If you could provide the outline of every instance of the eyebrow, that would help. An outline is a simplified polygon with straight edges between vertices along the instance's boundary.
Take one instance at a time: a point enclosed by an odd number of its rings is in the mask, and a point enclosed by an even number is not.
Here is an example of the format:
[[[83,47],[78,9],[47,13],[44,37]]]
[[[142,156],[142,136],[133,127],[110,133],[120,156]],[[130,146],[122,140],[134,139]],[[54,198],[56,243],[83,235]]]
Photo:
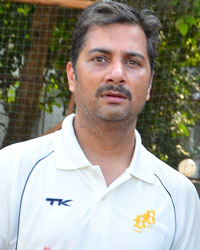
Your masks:
[[[112,51],[104,48],[94,48],[90,50],[89,49],[89,54],[91,54],[97,52],[108,54],[112,54]]]
[[[138,57],[142,59],[144,62],[145,58],[142,54],[135,52],[125,52],[125,55],[129,57]]]
[[[89,54],[91,54],[97,52],[103,53],[106,54],[112,54],[112,51],[108,49],[102,48],[94,48],[90,50],[89,49]],[[144,62],[145,58],[142,54],[136,52],[132,52],[131,50],[131,52],[127,51],[126,53],[125,51],[125,55],[128,57],[138,57],[142,59]]]

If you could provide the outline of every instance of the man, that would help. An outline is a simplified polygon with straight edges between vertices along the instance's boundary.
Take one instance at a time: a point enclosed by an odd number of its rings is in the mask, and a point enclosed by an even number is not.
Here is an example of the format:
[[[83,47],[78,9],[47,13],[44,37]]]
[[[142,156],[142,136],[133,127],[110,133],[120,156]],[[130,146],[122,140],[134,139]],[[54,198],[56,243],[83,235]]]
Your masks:
[[[67,72],[70,91],[75,94],[76,106],[76,114],[68,116],[64,121],[60,131],[40,138],[10,146],[2,150],[0,156],[0,250],[10,249],[27,250],[49,249],[56,250],[200,250],[200,232],[199,228],[200,218],[200,207],[198,195],[192,183],[185,177],[162,162],[145,149],[142,145],[139,133],[135,130],[137,117],[150,97],[150,92],[154,71],[154,58],[160,23],[156,17],[146,11],[139,12],[125,5],[114,2],[97,2],[83,12],[77,24],[74,34],[72,49],[71,60],[67,65]]]

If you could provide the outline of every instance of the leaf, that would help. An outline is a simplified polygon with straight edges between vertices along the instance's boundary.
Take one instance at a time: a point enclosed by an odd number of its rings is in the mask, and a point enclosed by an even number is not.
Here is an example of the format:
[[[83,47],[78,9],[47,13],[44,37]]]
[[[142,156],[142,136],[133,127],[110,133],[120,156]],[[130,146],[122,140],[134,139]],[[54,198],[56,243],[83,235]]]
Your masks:
[[[180,26],[180,31],[183,36],[184,36],[188,33],[189,27],[189,25],[185,23]]]
[[[180,135],[188,137],[189,135],[189,131],[187,127],[182,123],[180,123],[178,127],[179,127],[179,131]]]
[[[174,6],[178,5],[179,1],[180,0],[173,0],[172,5]]]
[[[183,18],[182,18],[178,20],[177,20],[175,24],[176,27],[180,32],[184,37],[186,35],[189,29],[189,25],[185,22]]]
[[[190,25],[195,25],[196,24],[196,20],[194,16],[192,15],[187,15],[185,19],[186,23]]]
[[[11,86],[8,91],[8,103],[14,102],[16,97],[15,94],[15,88],[14,90],[13,86]]]

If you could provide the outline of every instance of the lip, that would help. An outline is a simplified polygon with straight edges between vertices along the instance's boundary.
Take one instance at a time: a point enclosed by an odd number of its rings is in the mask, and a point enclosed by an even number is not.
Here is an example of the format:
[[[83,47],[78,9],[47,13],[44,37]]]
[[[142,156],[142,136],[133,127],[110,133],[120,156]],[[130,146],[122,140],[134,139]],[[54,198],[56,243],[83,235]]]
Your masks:
[[[115,104],[120,103],[127,99],[126,95],[123,94],[119,92],[111,91],[108,91],[104,92],[101,96],[102,98],[110,103],[114,103]]]

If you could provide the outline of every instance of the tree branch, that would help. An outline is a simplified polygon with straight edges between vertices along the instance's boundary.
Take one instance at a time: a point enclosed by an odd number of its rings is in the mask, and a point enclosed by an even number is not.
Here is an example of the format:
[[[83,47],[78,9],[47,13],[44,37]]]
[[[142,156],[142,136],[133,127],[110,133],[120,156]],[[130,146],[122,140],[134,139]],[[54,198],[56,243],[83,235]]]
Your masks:
[[[94,1],[80,0],[11,0],[9,1],[15,2],[19,2],[33,4],[48,5],[52,5],[56,6],[69,8],[84,9],[86,8],[93,3],[94,3]]]

